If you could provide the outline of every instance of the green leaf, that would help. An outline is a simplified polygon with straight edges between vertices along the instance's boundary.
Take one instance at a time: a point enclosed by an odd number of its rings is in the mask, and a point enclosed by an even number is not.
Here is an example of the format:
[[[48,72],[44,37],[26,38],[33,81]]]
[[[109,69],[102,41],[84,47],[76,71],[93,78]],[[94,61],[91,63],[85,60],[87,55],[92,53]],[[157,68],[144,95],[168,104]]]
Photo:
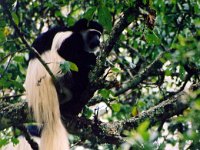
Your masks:
[[[165,71],[165,75],[167,76],[171,76],[172,73],[171,70],[167,69]]]
[[[6,139],[0,139],[0,148],[8,143],[8,140]]]
[[[184,80],[185,76],[185,70],[183,66],[181,64],[180,67],[179,72],[181,80]]]
[[[13,60],[19,63],[24,61],[24,57],[22,56],[15,56]]]
[[[95,7],[93,7],[89,9],[83,14],[83,18],[85,18],[89,20],[91,20],[92,19],[95,12],[97,8]]]
[[[142,0],[144,4],[147,4],[147,0]]]
[[[78,68],[76,64],[72,62],[68,61],[64,61],[66,62],[62,62],[60,65],[60,67],[62,71],[62,73],[66,73],[70,71],[71,70],[77,72],[78,72]]]
[[[106,89],[102,89],[97,92],[105,99],[109,98],[109,97],[111,93],[111,91]]]
[[[63,74],[64,72],[64,74],[70,71],[70,65],[68,61],[67,61],[60,63],[60,68]]]
[[[111,107],[114,112],[119,112],[121,108],[121,104],[119,103],[113,103],[115,104],[111,104]]]
[[[66,21],[68,26],[70,26],[74,25],[75,21],[75,19],[73,17],[69,16],[65,19]]]
[[[183,38],[183,36],[179,34],[178,37],[179,42],[181,46],[185,46],[186,44],[186,40],[184,36]]]
[[[196,100],[193,104],[192,106],[194,106],[192,107],[198,110],[200,110],[200,98],[196,99]]]
[[[149,139],[149,133],[147,131],[148,128],[150,123],[147,119],[146,121],[145,121],[142,123],[140,125],[137,129],[137,132],[139,132],[141,136],[142,136],[145,141],[148,141]]]
[[[17,15],[15,15],[17,14],[13,12],[12,15],[14,21],[17,26],[19,23],[19,19]]]
[[[2,29],[5,25],[6,27],[6,22],[4,18],[2,17],[0,17],[0,26]]]
[[[63,16],[62,15],[60,11],[56,11],[55,14],[55,16],[59,17]]]
[[[10,83],[11,85],[12,83],[12,87],[14,87],[18,89],[22,89],[20,90],[24,89],[23,85],[19,82],[15,80],[11,80]]]
[[[142,122],[138,128],[137,129],[138,132],[140,133],[147,130],[149,126],[150,122],[147,120],[143,122]]]
[[[140,108],[144,107],[146,105],[143,101],[139,100],[141,101],[138,101],[137,106]]]
[[[77,72],[78,72],[79,69],[78,68],[76,64],[72,62],[69,62],[70,66],[70,70]]]
[[[39,7],[39,3],[37,1],[33,3],[34,8],[35,7]]]
[[[18,139],[13,137],[12,139],[11,137],[12,144],[13,142],[15,146],[16,145],[20,142],[19,141]]]
[[[154,45],[159,45],[161,42],[160,38],[153,32],[151,35],[151,33],[147,33],[145,36],[146,42],[147,40],[147,43],[151,45],[151,44]]]
[[[86,118],[88,119],[92,116],[93,112],[90,108],[86,106],[87,107],[84,107],[83,113]]]
[[[153,4],[153,0],[149,0],[150,9],[151,7],[152,9]]]
[[[112,27],[112,17],[108,9],[104,6],[100,7],[99,6],[98,13],[98,18],[99,22],[103,25],[106,30],[111,31]]]
[[[2,29],[0,29],[0,42],[4,41],[5,37],[4,33]]]
[[[131,112],[132,116],[137,116],[138,115],[138,111],[136,106],[133,107]]]
[[[6,79],[2,78],[0,80],[0,87],[4,87],[5,88],[10,87],[11,83],[10,85],[10,81],[9,83]]]
[[[115,73],[121,73],[123,71],[119,68],[115,68],[117,67],[113,68],[112,67],[112,71]]]

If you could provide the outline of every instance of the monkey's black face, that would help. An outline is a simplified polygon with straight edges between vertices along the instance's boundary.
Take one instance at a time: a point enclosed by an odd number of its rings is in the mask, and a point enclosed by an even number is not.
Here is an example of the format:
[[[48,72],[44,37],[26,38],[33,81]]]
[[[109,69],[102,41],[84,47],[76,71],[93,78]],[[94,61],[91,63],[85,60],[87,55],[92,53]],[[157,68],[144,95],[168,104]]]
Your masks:
[[[101,33],[99,31],[92,29],[90,29],[82,33],[83,37],[84,40],[86,44],[85,46],[85,50],[88,52],[94,52],[96,49],[100,44],[100,39]]]
[[[101,34],[97,31],[89,31],[87,37],[88,42],[89,46],[90,49],[94,49],[100,45],[100,38]]]

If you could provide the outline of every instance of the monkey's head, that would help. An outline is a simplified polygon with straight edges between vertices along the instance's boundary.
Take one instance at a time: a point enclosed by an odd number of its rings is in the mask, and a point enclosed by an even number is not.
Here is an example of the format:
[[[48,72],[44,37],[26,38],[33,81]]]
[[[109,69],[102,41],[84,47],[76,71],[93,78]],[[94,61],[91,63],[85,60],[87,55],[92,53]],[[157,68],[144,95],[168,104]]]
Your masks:
[[[98,23],[94,21],[89,21],[85,19],[82,19],[80,20],[73,25],[75,26],[70,27],[68,31],[65,31],[70,34],[68,34],[63,37],[64,39],[60,46],[60,47],[58,50],[58,54],[66,60],[68,60],[77,63],[77,62],[80,63],[80,61],[87,58],[88,53],[94,53],[96,49],[100,44],[100,37],[103,31],[103,27]],[[58,41],[61,41],[61,39],[58,39]],[[87,61],[89,60],[84,60]]]
[[[82,38],[84,42],[84,48],[85,46],[84,50],[90,53],[94,52],[94,51],[100,44],[100,38],[103,31],[103,27],[98,23],[94,21],[89,21],[86,19],[82,19],[75,23],[76,24],[72,27],[72,31],[76,33],[80,33],[82,36]]]

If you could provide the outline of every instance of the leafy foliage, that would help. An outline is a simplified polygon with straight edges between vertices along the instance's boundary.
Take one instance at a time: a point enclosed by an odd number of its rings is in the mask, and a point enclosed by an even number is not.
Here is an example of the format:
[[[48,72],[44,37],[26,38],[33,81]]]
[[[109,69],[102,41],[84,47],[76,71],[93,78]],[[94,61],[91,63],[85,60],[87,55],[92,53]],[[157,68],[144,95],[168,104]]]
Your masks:
[[[147,6],[143,8],[137,8],[140,13],[137,18],[129,17],[132,22],[121,34],[118,41],[114,41],[115,45],[106,62],[100,62],[104,63],[105,73],[100,79],[104,79],[105,84],[95,93],[93,98],[84,109],[82,113],[86,118],[92,119],[92,116],[97,116],[96,112],[92,111],[92,106],[103,102],[107,106],[105,115],[100,114],[101,106],[99,110],[100,119],[107,122],[118,121],[125,121],[140,114],[171,97],[186,89],[193,84],[199,84],[200,80],[200,0],[145,0],[141,1],[135,0],[109,0],[105,1],[101,0],[95,1],[90,0],[86,1],[73,1],[59,0],[55,1],[49,0],[44,1],[26,0],[12,0],[7,3],[15,23],[22,32],[28,42],[32,43],[36,36],[51,27],[58,25],[64,25],[68,26],[73,25],[75,21],[81,18],[93,19],[101,23],[105,30],[101,43],[105,44],[118,20],[123,16],[123,12],[130,8],[139,5]],[[151,124],[151,120],[155,118],[150,118],[142,123],[135,129],[126,130],[124,129],[122,133],[126,142],[120,145],[108,144],[101,145],[95,140],[87,140],[80,136],[72,136],[71,143],[80,143],[80,145],[94,149],[164,149],[168,148],[191,149],[198,149],[200,142],[200,114],[200,100],[199,96],[200,90],[190,91],[188,103],[189,107],[180,115]],[[28,50],[17,34],[2,7],[0,7],[0,103],[14,104],[23,100],[24,98],[16,95],[24,95],[24,90],[23,85],[25,78],[28,59]],[[0,131],[0,147],[10,142],[17,144],[16,134],[11,128]],[[62,71],[66,72],[70,70],[78,71],[77,65],[71,62],[67,62],[61,65]],[[143,71],[148,70],[148,65],[154,64],[139,82],[135,76],[139,76]],[[133,86],[126,86],[135,83],[139,83]],[[165,115],[171,111],[169,108],[169,112],[163,112]]]

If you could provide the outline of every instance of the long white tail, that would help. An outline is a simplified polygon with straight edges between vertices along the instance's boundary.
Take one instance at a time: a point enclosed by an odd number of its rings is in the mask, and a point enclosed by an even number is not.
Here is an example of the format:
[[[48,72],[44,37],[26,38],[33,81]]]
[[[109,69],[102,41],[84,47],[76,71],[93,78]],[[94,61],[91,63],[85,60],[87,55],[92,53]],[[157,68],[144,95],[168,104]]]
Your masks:
[[[60,114],[58,97],[55,86],[50,76],[46,70],[40,62],[36,59],[32,59],[29,63],[26,77],[25,86],[27,97],[29,101],[29,106],[33,112],[35,118],[38,123],[43,124],[42,136],[41,137],[40,150],[69,150],[69,145],[67,137],[67,133],[62,123]],[[58,48],[59,48],[63,41],[65,39],[71,35],[71,32],[61,32],[57,33],[53,41],[52,48],[41,56],[43,60],[47,63],[52,72],[55,76],[59,75],[60,69],[60,62],[64,61],[64,59],[60,57],[57,53]]]

